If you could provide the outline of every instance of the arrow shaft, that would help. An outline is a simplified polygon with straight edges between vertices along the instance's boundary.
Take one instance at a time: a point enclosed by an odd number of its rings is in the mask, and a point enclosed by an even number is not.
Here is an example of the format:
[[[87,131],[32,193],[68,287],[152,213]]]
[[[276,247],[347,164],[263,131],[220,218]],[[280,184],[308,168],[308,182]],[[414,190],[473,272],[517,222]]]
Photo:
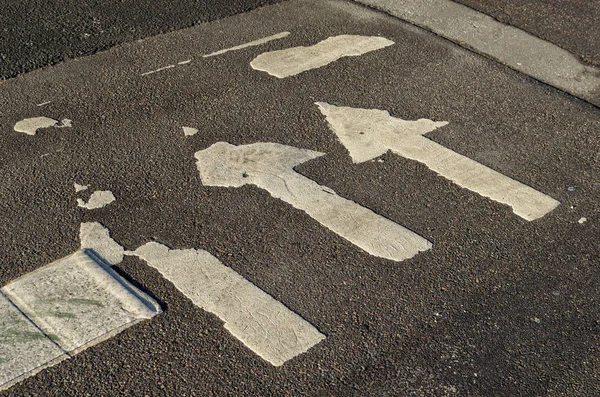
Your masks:
[[[405,138],[400,144],[392,146],[392,151],[406,158],[419,161],[435,172],[461,186],[498,202],[506,204],[512,207],[514,213],[523,218],[530,221],[541,217],[556,208],[560,203],[552,198],[536,190],[438,144],[423,136],[414,136]]]
[[[422,237],[392,221],[379,215],[368,209],[352,201],[342,198],[330,189],[319,184],[293,171],[284,174],[276,175],[253,183],[266,190],[273,196],[280,199],[305,212],[320,223],[339,235],[371,254],[377,256],[397,261],[401,261],[410,258],[420,252],[431,248],[431,243]]]

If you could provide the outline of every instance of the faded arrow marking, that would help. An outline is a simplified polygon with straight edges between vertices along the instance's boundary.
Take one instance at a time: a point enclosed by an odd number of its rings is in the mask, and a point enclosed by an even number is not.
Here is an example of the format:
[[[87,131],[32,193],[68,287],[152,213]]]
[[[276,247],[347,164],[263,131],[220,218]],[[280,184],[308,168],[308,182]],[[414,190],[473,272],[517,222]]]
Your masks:
[[[541,218],[558,206],[560,202],[532,188],[434,142],[423,135],[447,124],[447,122],[436,122],[425,119],[414,121],[408,121],[390,116],[387,111],[374,109],[364,109],[336,106],[317,101],[321,113],[325,115],[331,129],[348,150],[354,162],[359,163],[375,158],[390,150],[403,157],[421,162],[435,172],[461,186],[493,200],[511,206],[515,214],[529,221]]]
[[[338,196],[333,190],[318,184],[294,171],[293,167],[309,160],[322,156],[323,153],[272,143],[258,143],[240,146],[235,146],[225,142],[219,142],[206,149],[196,153],[197,165],[203,184],[210,186],[239,187],[246,184],[252,184],[266,190],[274,197],[280,199],[305,212],[326,227],[372,255],[398,261],[402,261],[431,248],[432,244],[424,238],[388,219],[383,217],[356,203]]]

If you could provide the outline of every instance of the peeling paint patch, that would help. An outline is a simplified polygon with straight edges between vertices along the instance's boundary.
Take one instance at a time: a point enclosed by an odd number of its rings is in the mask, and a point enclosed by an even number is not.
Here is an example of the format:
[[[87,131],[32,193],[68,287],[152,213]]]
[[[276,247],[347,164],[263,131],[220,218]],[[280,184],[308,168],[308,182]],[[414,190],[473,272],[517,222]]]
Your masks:
[[[101,208],[115,201],[115,197],[111,191],[94,191],[87,203],[81,199],[77,199],[78,205],[80,207],[88,209],[94,209]]]
[[[308,47],[301,46],[287,49],[263,53],[255,58],[251,63],[251,67],[256,70],[264,71],[271,75],[281,78],[292,76],[306,71],[324,66],[343,57],[359,56],[369,52],[391,46],[394,42],[383,37],[371,36],[347,35],[340,35],[331,37],[312,46]]]
[[[88,186],[86,185],[81,185],[77,183],[74,183],[74,187],[76,192],[79,192],[84,191],[88,189]]]
[[[59,123],[58,121],[50,118],[44,117],[37,117],[33,118],[29,118],[22,120],[18,122],[14,125],[14,131],[21,132],[30,135],[35,135],[38,129],[40,129],[52,127]]]
[[[115,265],[122,262],[124,254],[124,248],[110,237],[110,231],[98,222],[87,222],[80,225],[80,235],[81,249],[92,249],[109,262],[110,264]]]

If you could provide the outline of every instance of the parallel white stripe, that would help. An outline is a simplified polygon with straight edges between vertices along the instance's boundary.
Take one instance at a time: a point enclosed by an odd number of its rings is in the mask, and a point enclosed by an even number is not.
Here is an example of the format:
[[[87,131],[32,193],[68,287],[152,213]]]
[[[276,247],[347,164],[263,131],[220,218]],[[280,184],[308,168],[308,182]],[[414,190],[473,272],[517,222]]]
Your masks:
[[[290,35],[290,32],[282,32],[277,34],[266,37],[252,41],[247,43],[224,49],[205,55],[203,55],[203,58],[211,57],[223,54],[228,52],[242,49],[250,47],[255,46],[261,45],[271,41],[279,39],[284,38]]]
[[[171,250],[167,247],[152,241],[137,249],[133,254],[138,256],[155,268],[180,291],[197,305],[205,310],[215,314],[225,322],[225,328],[257,354],[275,366],[280,366],[290,359],[304,352],[325,338],[317,329],[282,304],[235,272],[206,251],[190,249],[184,250]]]

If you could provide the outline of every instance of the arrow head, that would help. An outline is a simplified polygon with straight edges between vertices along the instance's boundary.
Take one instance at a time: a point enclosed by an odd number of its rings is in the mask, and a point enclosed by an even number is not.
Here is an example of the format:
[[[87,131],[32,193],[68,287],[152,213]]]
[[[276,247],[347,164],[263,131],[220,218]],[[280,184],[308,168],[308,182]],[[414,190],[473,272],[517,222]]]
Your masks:
[[[324,153],[273,143],[259,143],[237,146],[224,142],[218,142],[206,149],[196,152],[197,165],[203,184],[209,186],[239,187],[249,183],[253,183],[257,176],[262,175],[280,176],[293,170],[295,166],[307,161],[324,155]]]
[[[447,122],[436,122],[426,119],[420,119],[416,121],[409,121],[390,116],[389,112],[384,110],[355,108],[336,106],[321,102],[315,102],[321,112],[326,118],[332,131],[336,134],[341,142],[349,152],[354,163],[361,163],[380,156],[401,142],[403,138],[425,134],[447,124]]]

